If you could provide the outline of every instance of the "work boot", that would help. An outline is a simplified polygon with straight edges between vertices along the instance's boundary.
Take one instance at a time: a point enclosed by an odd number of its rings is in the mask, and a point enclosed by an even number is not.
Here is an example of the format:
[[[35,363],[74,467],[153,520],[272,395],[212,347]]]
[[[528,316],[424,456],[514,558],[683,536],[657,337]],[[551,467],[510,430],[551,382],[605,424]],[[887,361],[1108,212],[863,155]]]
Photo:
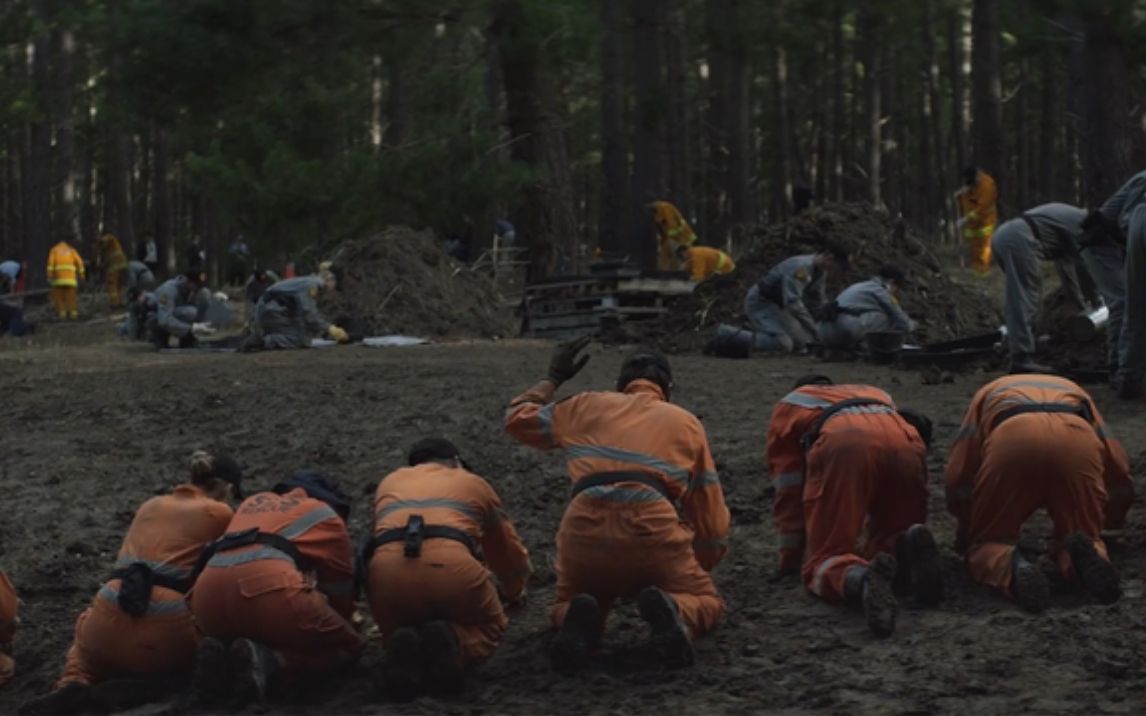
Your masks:
[[[96,710],[92,697],[92,690],[89,685],[76,682],[71,682],[45,695],[25,702],[18,710],[19,714],[40,715],[66,715],[88,713]]]
[[[262,702],[265,698],[269,681],[277,666],[277,656],[267,647],[244,637],[232,642],[229,651],[230,666],[232,670],[234,700],[238,706]]]
[[[421,635],[413,627],[406,627],[396,630],[391,636],[386,649],[386,656],[384,680],[388,693],[398,701],[409,701],[416,697],[422,686],[422,676],[425,657]]]
[[[1100,604],[1108,605],[1117,602],[1121,595],[1120,578],[1113,566],[1099,554],[1092,540],[1082,533],[1074,533],[1066,538],[1064,545],[1068,551],[1079,582]]]
[[[1028,354],[1014,354],[1011,359],[1010,374],[1055,374],[1057,371],[1051,366],[1038,363]]]
[[[424,675],[426,685],[432,685],[439,693],[454,694],[461,692],[464,685],[464,670],[460,648],[457,637],[450,625],[444,621],[436,620],[423,625],[419,629],[425,660]]]
[[[193,697],[200,705],[207,706],[220,705],[229,694],[232,686],[231,666],[228,660],[227,646],[216,638],[206,637],[200,642],[195,655],[191,687]]]
[[[1048,580],[1041,568],[1025,559],[1020,549],[1016,547],[1012,554],[1012,571],[1011,592],[1016,603],[1023,609],[1032,613],[1041,613],[1049,606],[1050,596]]]
[[[869,628],[878,637],[887,637],[893,633],[898,609],[898,604],[892,588],[897,569],[897,564],[895,558],[885,553],[878,553],[869,564],[864,575],[862,591],[862,605]]]
[[[596,599],[589,594],[578,594],[571,601],[564,620],[550,647],[550,659],[553,670],[563,674],[573,674],[587,666],[590,652],[596,647],[601,623],[601,613]]]
[[[933,606],[942,601],[944,594],[942,564],[937,544],[931,531],[924,524],[915,524],[908,528],[896,543],[897,569],[895,579],[895,594],[914,594],[920,605]]]
[[[687,628],[681,621],[677,604],[659,588],[651,586],[642,590],[638,597],[638,607],[641,618],[651,626],[650,646],[659,663],[670,669],[692,666],[694,659],[694,654]]]

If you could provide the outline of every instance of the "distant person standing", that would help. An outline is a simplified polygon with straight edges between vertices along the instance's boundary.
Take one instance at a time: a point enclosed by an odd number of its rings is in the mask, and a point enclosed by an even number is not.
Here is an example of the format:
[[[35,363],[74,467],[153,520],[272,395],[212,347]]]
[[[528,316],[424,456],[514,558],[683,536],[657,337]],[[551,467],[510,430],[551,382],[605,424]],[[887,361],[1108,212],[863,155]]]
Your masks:
[[[53,304],[59,318],[78,319],[77,293],[79,281],[85,278],[85,265],[78,252],[65,240],[61,240],[50,250],[46,270],[46,275],[51,288]]]
[[[7,293],[13,293],[18,292],[17,284],[22,273],[22,266],[20,262],[12,259],[0,262],[0,282],[4,281],[8,281],[8,288]]]
[[[207,259],[206,251],[202,246],[200,236],[196,234],[192,237],[191,242],[186,251],[186,263],[189,270],[199,272],[205,272]]]
[[[150,269],[153,274],[156,274],[159,265],[158,250],[157,245],[152,234],[149,232],[144,235],[143,241],[139,245],[137,252],[137,259],[142,262]]]
[[[997,200],[998,196],[996,182],[989,174],[975,167],[970,167],[964,170],[964,187],[955,193],[961,216],[959,223],[968,247],[972,270],[981,275],[986,275],[990,269],[991,257],[991,239],[998,221]]]
[[[125,284],[125,273],[128,267],[128,263],[121,244],[115,235],[107,233],[99,237],[97,241],[100,262],[104,272],[105,285],[111,306],[115,307],[123,304],[123,291]]]
[[[240,233],[232,240],[227,249],[228,258],[227,283],[233,286],[239,286],[243,285],[248,276],[248,268],[250,260],[250,249]]]

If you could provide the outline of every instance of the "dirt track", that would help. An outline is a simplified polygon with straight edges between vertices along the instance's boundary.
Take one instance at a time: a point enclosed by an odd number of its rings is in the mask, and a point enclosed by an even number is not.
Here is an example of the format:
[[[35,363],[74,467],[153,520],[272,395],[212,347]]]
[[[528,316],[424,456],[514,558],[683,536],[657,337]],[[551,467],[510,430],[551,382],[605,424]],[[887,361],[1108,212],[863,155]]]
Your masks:
[[[1146,713],[1146,674],[1143,670],[1146,509],[1134,509],[1125,539],[1113,554],[1124,578],[1125,598],[1114,607],[1098,607],[1064,594],[1043,617],[1028,616],[968,581],[950,546],[954,527],[944,510],[940,468],[971,393],[991,375],[964,376],[951,385],[922,386],[917,374],[857,364],[820,364],[800,358],[723,362],[695,356],[676,357],[677,401],[700,416],[706,425],[734,518],[733,551],[715,574],[730,611],[716,635],[698,642],[697,667],[672,674],[640,669],[639,651],[622,651],[603,669],[575,678],[556,678],[545,666],[553,536],[569,488],[559,460],[515,445],[503,436],[501,422],[506,401],[544,372],[549,349],[545,344],[506,342],[379,350],[347,348],[281,354],[167,356],[111,342],[65,351],[57,347],[0,350],[4,403],[0,418],[0,485],[6,517],[0,524],[0,566],[9,571],[26,604],[17,641],[18,679],[0,692],[0,713],[10,713],[23,701],[46,690],[59,672],[75,619],[105,576],[136,504],[182,479],[186,456],[196,446],[223,446],[252,466],[250,487],[269,485],[285,472],[308,465],[329,469],[359,497],[351,529],[360,535],[368,517],[369,492],[382,475],[401,464],[407,447],[417,438],[440,433],[456,440],[473,466],[497,487],[530,547],[538,572],[530,586],[530,604],[516,615],[499,653],[472,680],[463,698],[448,703],[425,699],[392,710],[404,712],[625,713],[665,710],[711,713],[758,711],[837,713]],[[763,457],[767,413],[795,379],[811,369],[888,388],[901,404],[926,410],[937,423],[932,460],[933,518],[946,555],[949,601],[933,612],[904,607],[895,638],[880,642],[870,637],[859,614],[819,603],[794,580],[769,584],[775,544]],[[370,692],[381,657],[374,644],[356,669],[269,708],[282,713],[366,713],[380,710]],[[1144,405],[1119,403],[1104,386],[1095,395],[1115,433],[1125,441],[1138,472],[1146,463]],[[622,351],[598,348],[587,369],[568,389],[608,388],[614,379]],[[612,618],[609,644],[640,641],[645,634],[630,604]],[[61,327],[48,327],[47,343],[62,338]],[[1045,519],[1031,530],[1036,538],[1048,535]]]

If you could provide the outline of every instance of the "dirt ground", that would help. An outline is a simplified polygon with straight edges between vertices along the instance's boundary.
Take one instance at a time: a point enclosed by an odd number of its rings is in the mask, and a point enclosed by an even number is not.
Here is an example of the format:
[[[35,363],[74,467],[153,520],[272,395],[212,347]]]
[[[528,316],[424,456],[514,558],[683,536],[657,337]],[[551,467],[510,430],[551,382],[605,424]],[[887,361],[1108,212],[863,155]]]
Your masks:
[[[639,651],[620,648],[645,638],[633,605],[623,605],[612,617],[607,645],[615,651],[600,668],[572,679],[555,676],[545,666],[554,536],[569,487],[559,456],[541,454],[510,442],[501,429],[506,402],[545,372],[550,346],[522,341],[463,343],[403,349],[339,348],[275,354],[160,355],[108,339],[105,324],[45,327],[32,346],[1,339],[0,481],[6,518],[0,521],[0,567],[9,571],[25,603],[16,648],[19,676],[0,692],[0,713],[12,713],[25,700],[48,689],[59,672],[75,619],[109,571],[122,534],[137,504],[183,479],[187,455],[200,445],[225,447],[251,466],[249,487],[268,486],[292,469],[313,465],[333,472],[358,497],[351,531],[357,536],[366,528],[371,490],[419,437],[440,434],[456,440],[476,470],[498,489],[531,550],[536,570],[527,607],[515,613],[503,646],[456,700],[381,705],[371,689],[379,681],[380,647],[374,643],[356,668],[275,699],[259,713],[624,713],[666,711],[685,713],[1071,714],[1146,713],[1146,673],[1143,669],[1146,562],[1146,508],[1137,507],[1113,556],[1124,577],[1125,598],[1116,606],[1100,607],[1064,593],[1043,616],[1029,616],[969,581],[951,546],[954,524],[945,511],[940,475],[947,451],[973,391],[993,374],[963,375],[950,384],[924,386],[916,373],[858,363],[825,364],[797,357],[731,362],[697,356],[674,357],[678,401],[705,421],[734,519],[732,551],[715,575],[730,610],[716,633],[698,642],[696,667],[672,673],[643,669]],[[926,410],[937,423],[932,458],[932,519],[944,549],[949,598],[940,608],[927,611],[904,605],[895,637],[881,642],[870,636],[859,613],[819,603],[794,579],[770,584],[776,546],[763,453],[768,414],[796,377],[812,370],[888,388],[901,404]],[[1146,411],[1141,403],[1121,403],[1102,385],[1093,391],[1115,434],[1123,439],[1139,472],[1146,463]],[[564,392],[611,386],[624,349],[598,347],[586,370]],[[133,713],[172,712],[170,697]],[[1036,539],[1049,536],[1043,518],[1029,530]]]

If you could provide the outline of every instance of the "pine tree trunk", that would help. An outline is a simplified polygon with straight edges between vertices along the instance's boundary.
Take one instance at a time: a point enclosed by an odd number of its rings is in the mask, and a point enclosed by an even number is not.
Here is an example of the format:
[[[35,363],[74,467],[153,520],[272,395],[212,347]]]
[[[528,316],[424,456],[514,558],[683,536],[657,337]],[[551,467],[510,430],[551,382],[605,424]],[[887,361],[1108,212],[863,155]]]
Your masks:
[[[66,235],[74,245],[87,244],[93,237],[81,236],[78,222],[75,159],[75,104],[73,95],[75,40],[72,30],[64,26],[58,18],[52,36],[54,71],[55,97],[53,115],[56,136],[53,179],[55,214],[61,235]]]
[[[947,14],[947,28],[948,72],[951,89],[951,106],[952,110],[951,125],[952,144],[954,145],[956,166],[960,172],[969,166],[970,160],[967,149],[967,135],[963,44],[963,19],[958,8],[951,8]]]
[[[880,206],[883,202],[881,191],[881,132],[881,70],[880,66],[881,44],[878,39],[881,18],[871,6],[865,6],[860,12],[858,37],[864,73],[863,87],[864,101],[864,122],[866,141],[865,149],[866,197],[873,205]]]
[[[881,48],[880,65],[880,112],[879,116],[880,132],[880,163],[882,184],[881,196],[893,216],[903,211],[903,205],[900,194],[900,158],[902,151],[902,122],[896,113],[898,67],[896,63],[896,54],[889,43]],[[894,32],[893,28],[885,26],[881,29],[885,32]]]
[[[170,273],[174,268],[174,221],[170,175],[169,140],[165,131],[159,127],[154,127],[154,160],[153,164],[154,176],[153,183],[155,195],[155,213],[154,236],[158,252],[158,258],[160,269]]]
[[[730,220],[735,224],[745,226],[753,224],[756,219],[751,189],[751,169],[752,147],[750,129],[751,104],[749,94],[749,84],[751,76],[748,43],[749,39],[742,22],[745,15],[746,0],[732,0],[732,13],[728,21],[731,27],[731,43],[728,55],[727,80],[726,132],[729,152],[726,179],[726,193],[729,199]]]
[[[1035,195],[1039,203],[1048,202],[1059,191],[1053,179],[1055,175],[1055,159],[1059,156],[1056,140],[1058,134],[1060,110],[1056,84],[1060,81],[1056,68],[1057,62],[1055,52],[1049,48],[1042,51],[1041,58],[1041,102],[1039,134],[1038,172]]]
[[[690,132],[687,53],[686,48],[686,21],[684,8],[680,0],[672,0],[668,5],[668,16],[664,34],[670,109],[669,117],[668,148],[669,169],[668,174],[669,195],[684,215],[689,218],[695,215],[691,186],[690,167]]]
[[[843,0],[836,0],[833,6],[832,33],[833,61],[833,120],[830,197],[836,201],[844,201],[844,172],[849,160],[846,123],[845,75],[851,70],[847,60],[847,51],[843,35],[845,15]]]
[[[953,225],[953,213],[949,211],[948,194],[948,175],[947,159],[942,130],[939,59],[937,46],[933,0],[924,0],[923,11],[922,38],[927,66],[925,84],[924,115],[925,128],[932,141],[924,145],[923,152],[931,155],[928,169],[919,182],[926,186],[929,197],[927,215],[929,226],[935,226],[942,219],[949,225]]]
[[[383,137],[383,142],[386,146],[395,147],[400,146],[406,136],[408,120],[406,106],[402,56],[395,45],[388,43],[384,50],[384,60],[387,82],[386,81],[385,104],[386,127]]]
[[[1082,75],[1087,79],[1082,85],[1081,106],[1083,110],[1080,153],[1083,161],[1083,195],[1088,205],[1096,205],[1102,202],[1130,176],[1134,168],[1131,163],[1133,146],[1130,122],[1131,111],[1130,100],[1132,91],[1127,48],[1112,18],[1096,16],[1084,20],[1083,64]]]
[[[626,232],[626,214],[629,204],[627,179],[628,173],[624,118],[624,46],[622,34],[623,0],[601,0],[602,38],[601,55],[602,89],[601,116],[602,164],[601,205],[599,215],[599,245],[605,253],[616,254],[621,250]]]
[[[706,90],[707,98],[704,126],[704,137],[706,148],[704,165],[706,196],[704,237],[710,245],[721,245],[726,238],[728,226],[727,211],[727,198],[724,194],[729,152],[726,134],[725,118],[727,113],[727,56],[729,40],[729,29],[726,14],[729,0],[705,0],[705,32],[708,45],[707,54],[708,77]]]
[[[28,262],[28,284],[37,285],[43,282],[48,252],[55,239],[51,217],[52,175],[52,146],[51,131],[46,106],[41,106],[41,111],[35,114],[29,124],[29,152],[25,188],[25,203],[27,215],[25,255]],[[32,40],[31,71],[33,90],[41,101],[51,96],[50,55],[50,5],[48,0],[35,0],[32,8],[41,30]]]
[[[491,29],[497,39],[506,96],[506,123],[510,133],[512,158],[529,168],[533,174],[523,190],[525,238],[530,251],[529,280],[536,281],[552,275],[557,267],[559,254],[563,254],[570,263],[575,257],[576,222],[573,214],[571,181],[561,124],[551,111],[550,91],[545,74],[542,40],[531,29],[527,21],[526,9],[521,0],[498,0],[494,7],[494,19]]]
[[[974,164],[996,178],[1001,194],[1007,193],[1005,140],[1002,116],[1002,99],[1000,69],[1000,47],[999,0],[974,0],[972,19],[972,127]]]
[[[651,198],[663,198],[663,171],[661,151],[666,124],[665,116],[668,105],[662,71],[661,27],[664,19],[663,4],[658,0],[633,0],[632,9],[636,52],[634,74],[635,125],[631,195],[636,201],[630,202],[631,227],[629,253],[645,269],[655,268],[657,244],[650,214],[646,206]]]
[[[789,216],[791,209],[790,199],[792,188],[792,169],[790,131],[788,123],[788,76],[787,53],[783,46],[776,44],[772,49],[772,60],[770,64],[772,93],[771,104],[772,111],[773,159],[773,166],[771,206],[771,216],[774,221],[782,221]]]

